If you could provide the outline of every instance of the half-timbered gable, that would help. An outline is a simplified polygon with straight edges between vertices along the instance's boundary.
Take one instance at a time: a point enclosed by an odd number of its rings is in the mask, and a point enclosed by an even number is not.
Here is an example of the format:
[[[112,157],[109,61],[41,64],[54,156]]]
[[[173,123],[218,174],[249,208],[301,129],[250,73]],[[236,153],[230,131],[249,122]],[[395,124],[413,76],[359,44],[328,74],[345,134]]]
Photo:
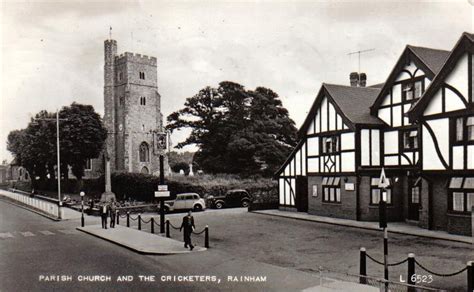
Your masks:
[[[390,127],[382,133],[384,142],[382,151],[383,153],[383,165],[387,167],[413,167],[417,166],[419,159],[419,147],[421,142],[418,125],[413,125],[407,117],[406,114],[417,100],[422,96],[425,90],[442,67],[449,54],[448,51],[412,46],[408,45],[405,49],[391,73],[375,102],[371,107],[371,113],[385,122]]]
[[[423,153],[422,170],[427,171],[447,171],[458,172],[474,170],[474,114],[473,91],[473,65],[474,39],[473,35],[464,33],[453,50],[449,58],[424,95],[409,112],[409,120],[418,120],[422,126],[422,149]]]

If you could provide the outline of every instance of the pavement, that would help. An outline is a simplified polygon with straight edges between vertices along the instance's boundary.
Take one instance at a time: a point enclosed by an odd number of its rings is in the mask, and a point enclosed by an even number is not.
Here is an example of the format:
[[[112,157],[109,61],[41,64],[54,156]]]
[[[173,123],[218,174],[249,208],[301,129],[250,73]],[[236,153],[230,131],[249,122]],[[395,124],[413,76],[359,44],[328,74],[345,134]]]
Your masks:
[[[122,246],[142,254],[168,255],[204,251],[208,249],[198,246],[197,246],[191,251],[183,246],[183,242],[178,241],[170,238],[165,237],[159,234],[153,234],[138,230],[117,225],[113,228],[103,229],[101,225],[91,225],[83,227],[78,227],[75,229]]]
[[[251,211],[254,213],[281,217],[323,223],[372,230],[381,230],[378,222],[357,221],[345,219],[334,218],[308,214],[307,213],[283,211],[274,209],[272,210],[267,210]],[[446,232],[425,229],[402,222],[389,222],[387,229],[389,233],[403,234],[408,235],[430,238],[464,243],[473,244],[473,237],[450,234]]]

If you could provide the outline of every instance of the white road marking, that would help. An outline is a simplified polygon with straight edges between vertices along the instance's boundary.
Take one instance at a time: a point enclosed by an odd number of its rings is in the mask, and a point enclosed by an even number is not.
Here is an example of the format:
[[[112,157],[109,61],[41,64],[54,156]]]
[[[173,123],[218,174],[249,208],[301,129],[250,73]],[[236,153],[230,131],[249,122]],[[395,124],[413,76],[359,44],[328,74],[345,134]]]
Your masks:
[[[53,235],[55,234],[51,232],[46,230],[47,231],[38,231],[44,235]]]
[[[11,233],[7,232],[5,233],[0,233],[0,237],[1,239],[10,238],[14,238],[14,237]]]
[[[25,237],[31,237],[36,235],[31,232],[27,231],[28,232],[18,232]]]
[[[57,230],[60,232],[64,234],[75,234],[78,232],[75,230],[71,230],[65,229],[67,230]]]

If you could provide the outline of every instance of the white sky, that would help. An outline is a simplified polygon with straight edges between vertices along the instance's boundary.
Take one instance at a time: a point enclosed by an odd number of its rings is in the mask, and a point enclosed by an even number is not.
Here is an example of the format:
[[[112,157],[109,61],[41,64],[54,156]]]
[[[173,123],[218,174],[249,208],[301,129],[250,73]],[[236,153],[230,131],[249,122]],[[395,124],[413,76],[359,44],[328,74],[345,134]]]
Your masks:
[[[158,85],[162,100],[162,111],[165,116],[182,107],[185,99],[193,95],[206,86],[216,86],[221,81],[227,80],[237,82],[251,89],[260,86],[269,87],[279,94],[297,127],[301,125],[322,82],[348,84],[350,71],[357,71],[357,58],[348,56],[351,51],[376,48],[362,57],[362,70],[368,74],[368,84],[381,83],[387,77],[406,44],[451,50],[463,31],[473,31],[473,7],[467,0],[427,2],[405,1],[390,2],[386,1],[181,1],[53,1],[48,3],[36,1],[1,1],[1,8],[0,143],[0,160],[12,158],[6,149],[6,139],[9,131],[26,127],[31,115],[43,109],[51,111],[74,102],[92,104],[99,113],[103,114],[103,41],[108,38],[109,26],[113,27],[113,38],[118,41],[118,53],[129,51],[158,57]],[[185,131],[173,135],[173,143],[184,140]]]

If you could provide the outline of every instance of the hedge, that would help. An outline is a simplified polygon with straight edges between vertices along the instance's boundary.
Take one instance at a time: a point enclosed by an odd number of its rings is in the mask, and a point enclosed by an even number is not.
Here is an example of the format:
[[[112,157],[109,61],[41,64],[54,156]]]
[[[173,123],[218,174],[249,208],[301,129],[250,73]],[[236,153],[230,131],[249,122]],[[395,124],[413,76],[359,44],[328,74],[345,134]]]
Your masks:
[[[267,178],[250,178],[242,179],[236,176],[228,175],[202,175],[192,176],[173,175],[165,178],[165,184],[167,184],[172,199],[176,198],[176,194],[190,192],[198,193],[202,198],[206,195],[212,195],[216,196],[225,194],[227,190],[234,189],[244,189],[254,196],[256,202],[269,204],[274,203],[278,203],[278,197],[277,182]],[[116,194],[117,200],[126,200],[128,199],[147,202],[151,202],[155,201],[154,194],[159,183],[159,177],[147,174],[118,172],[112,174],[111,178],[112,186],[112,191]],[[81,187],[76,179],[70,179],[61,183],[61,188],[63,193],[78,193],[84,190],[88,196],[93,196],[99,199],[104,190],[104,176],[94,179],[83,179]],[[57,184],[53,181],[40,182],[36,181],[35,184],[37,190],[48,191],[57,191]]]

